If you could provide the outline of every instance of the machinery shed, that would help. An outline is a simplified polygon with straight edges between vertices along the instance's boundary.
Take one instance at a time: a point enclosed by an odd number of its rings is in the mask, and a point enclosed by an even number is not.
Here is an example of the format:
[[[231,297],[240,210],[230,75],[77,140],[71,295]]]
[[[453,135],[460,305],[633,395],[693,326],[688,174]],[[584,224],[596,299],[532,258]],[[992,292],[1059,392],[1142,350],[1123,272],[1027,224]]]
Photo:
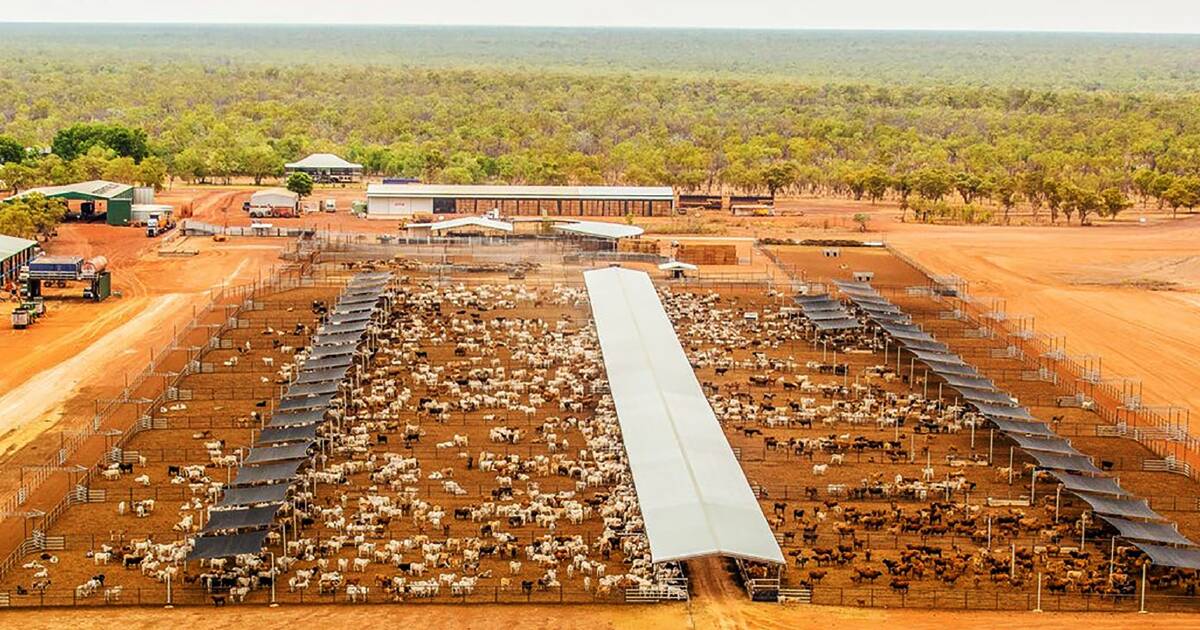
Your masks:
[[[134,199],[134,186],[102,180],[94,180],[72,184],[29,189],[11,198],[19,198],[34,194],[40,194],[48,198],[66,200],[68,207],[68,216],[84,219],[105,215],[108,225],[128,225],[131,221],[132,206]]]

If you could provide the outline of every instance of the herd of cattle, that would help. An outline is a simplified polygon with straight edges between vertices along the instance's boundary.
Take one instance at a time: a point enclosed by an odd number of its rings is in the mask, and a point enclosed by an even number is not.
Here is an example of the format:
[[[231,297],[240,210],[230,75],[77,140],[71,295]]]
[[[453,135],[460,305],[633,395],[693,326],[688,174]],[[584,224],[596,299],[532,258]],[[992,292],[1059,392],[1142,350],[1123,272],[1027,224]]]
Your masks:
[[[74,600],[120,601],[129,588],[172,583],[181,600],[187,593],[222,604],[279,596],[330,596],[353,602],[450,597],[596,599],[618,596],[629,588],[663,592],[679,588],[682,566],[652,563],[585,292],[577,287],[504,282],[448,283],[414,274],[396,279],[346,382],[266,540],[268,552],[187,563],[186,557],[244,451],[247,434],[270,419],[271,401],[231,393],[229,399],[167,403],[155,414],[169,420],[225,416],[230,425],[186,432],[187,447],[204,450],[207,460],[116,463],[94,483],[130,498],[102,505],[121,531],[148,531],[150,535],[108,535],[75,558],[73,550],[31,558],[15,575],[17,595],[51,591],[67,579]],[[788,559],[782,582],[818,590],[832,584],[908,593],[910,589],[961,587],[1026,590],[1039,573],[1050,593],[1134,594],[1144,559],[1137,549],[1109,541],[1108,529],[1047,489],[1031,506],[987,499],[1018,496],[1035,473],[1018,461],[1009,469],[1006,448],[988,448],[985,421],[883,363],[879,338],[863,331],[843,332],[819,345],[782,294],[662,289],[659,294]],[[284,294],[268,311],[276,320],[229,332],[234,347],[210,352],[215,371],[184,378],[209,383],[220,379],[274,388],[291,382],[305,360],[308,335],[325,311],[325,300],[298,307]],[[1155,571],[1152,584],[1193,594],[1198,580],[1190,571]],[[143,432],[129,447],[180,439],[180,429]],[[182,501],[135,495],[131,489],[176,488]],[[750,566],[750,575],[778,575],[776,567]]]

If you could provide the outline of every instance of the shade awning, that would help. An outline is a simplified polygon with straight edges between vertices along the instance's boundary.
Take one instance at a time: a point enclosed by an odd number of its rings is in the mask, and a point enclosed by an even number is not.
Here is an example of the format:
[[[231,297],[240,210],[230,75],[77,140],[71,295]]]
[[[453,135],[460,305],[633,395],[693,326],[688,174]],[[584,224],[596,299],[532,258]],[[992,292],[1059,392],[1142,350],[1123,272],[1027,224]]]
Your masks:
[[[249,484],[282,481],[289,480],[295,477],[299,469],[303,464],[305,460],[293,460],[272,464],[267,464],[256,466],[244,466],[239,469],[232,485],[240,486]]]
[[[1156,565],[1188,569],[1195,569],[1200,570],[1200,549],[1177,548],[1135,541],[1132,543],[1150,558],[1151,562]]]
[[[216,507],[230,507],[282,502],[287,496],[290,485],[289,483],[279,483],[269,485],[237,487],[225,487],[221,501],[217,503]]]
[[[1007,437],[1015,441],[1019,447],[1025,450],[1032,450],[1076,456],[1083,456],[1083,454],[1070,445],[1069,441],[1059,437],[1030,436],[1019,433],[1004,433]]]
[[[1026,408],[1001,405],[990,404],[978,401],[969,401],[979,412],[986,416],[1017,420],[1028,422],[1037,421]]]
[[[279,510],[282,504],[276,503],[256,507],[240,508],[221,510],[211,510],[202,532],[206,534],[212,532],[243,529],[256,529],[267,526],[274,522],[275,515]]]
[[[313,409],[322,409],[328,407],[333,399],[333,394],[328,394],[317,396],[303,396],[292,398],[285,398],[281,400],[278,409],[282,411]]]
[[[315,425],[324,421],[326,412],[325,408],[312,410],[283,413],[277,413],[272,416],[266,427],[270,428],[306,425]]]
[[[245,465],[251,465],[308,458],[308,450],[316,442],[311,440],[306,442],[291,443],[272,446],[252,447],[242,463]]]
[[[290,385],[286,391],[286,397],[303,396],[312,396],[330,394],[337,392],[340,385],[340,381],[328,381],[324,382],[302,384],[298,383]]]
[[[261,552],[267,534],[264,530],[235,534],[197,537],[193,548],[186,558],[190,560],[226,558],[247,554],[257,554]]]
[[[353,364],[354,359],[352,353],[347,353],[330,357],[305,360],[301,367],[302,373],[338,368],[347,367]]]
[[[1110,515],[1102,515],[1098,516],[1110,524],[1119,532],[1121,537],[1126,539],[1173,545],[1194,545],[1190,540],[1178,532],[1173,524],[1165,523],[1133,521]]]
[[[1129,498],[1117,498],[1080,492],[1074,492],[1075,495],[1087,502],[1093,511],[1098,514],[1106,514],[1120,516],[1128,518],[1136,518],[1159,521],[1165,520],[1162,516],[1152,510],[1148,505],[1145,500]]]
[[[820,331],[829,331],[853,329],[861,327],[861,323],[856,320],[847,318],[846,319],[826,320],[812,320],[813,326]]]
[[[978,389],[970,387],[960,386],[952,386],[960,395],[965,400],[972,403],[978,402],[996,405],[1002,405],[1013,406],[1018,403],[1014,398],[1006,393],[990,389]]]
[[[296,379],[295,384],[306,384],[328,382],[338,382],[344,379],[348,370],[348,366],[344,366],[326,369],[311,369],[306,365]]]
[[[1066,489],[1075,492],[1086,492],[1094,494],[1121,496],[1131,496],[1129,492],[1120,487],[1116,480],[1106,477],[1093,477],[1076,475],[1060,471],[1050,471],[1051,475],[1064,485]]]
[[[326,346],[314,346],[310,351],[308,356],[309,360],[316,359],[324,359],[333,357],[348,356],[353,356],[357,350],[356,346],[350,345],[331,344]]]
[[[584,278],[615,408],[654,563],[717,555],[781,564],[786,561],[742,469],[700,385],[647,273],[619,268],[584,271]]]
[[[319,423],[313,423],[304,425],[267,428],[260,433],[256,441],[256,445],[267,445],[297,442],[311,441],[315,439]]]
[[[1079,473],[1099,474],[1103,472],[1091,462],[1090,458],[1082,455],[1069,455],[1037,450],[1021,449],[1036,461],[1038,466],[1042,468],[1060,470]]]
[[[312,341],[314,348],[323,346],[357,344],[363,336],[363,331],[356,332],[319,334],[314,337]]]
[[[1044,422],[1030,422],[1011,420],[1000,418],[988,417],[987,419],[1000,430],[1007,433],[1034,435],[1048,437],[1058,437]]]

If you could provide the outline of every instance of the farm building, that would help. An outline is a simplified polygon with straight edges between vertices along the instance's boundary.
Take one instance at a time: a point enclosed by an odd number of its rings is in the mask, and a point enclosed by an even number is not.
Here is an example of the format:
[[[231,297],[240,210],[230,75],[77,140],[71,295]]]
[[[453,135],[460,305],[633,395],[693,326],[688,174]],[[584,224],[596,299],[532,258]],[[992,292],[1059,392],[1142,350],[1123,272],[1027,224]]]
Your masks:
[[[604,187],[526,186],[392,184],[373,184],[368,186],[368,218],[392,219],[421,214],[449,214],[453,213],[480,214],[495,210],[505,216],[601,216],[620,217],[628,215],[639,216],[666,216],[672,213],[675,205],[673,188],[667,187]]]
[[[349,162],[335,155],[327,153],[319,153],[310,155],[302,160],[285,165],[285,173],[289,175],[293,173],[301,172],[310,175],[316,183],[347,183],[361,181],[363,174],[363,168],[361,164]]]
[[[11,198],[18,198],[34,194],[40,194],[48,198],[62,199],[67,202],[69,217],[87,219],[104,214],[109,225],[128,225],[131,220],[131,213],[134,196],[134,186],[101,180],[95,180],[73,184],[29,189]]]
[[[0,234],[0,280],[6,283],[15,279],[21,267],[26,264],[32,259],[37,248],[37,241]]]

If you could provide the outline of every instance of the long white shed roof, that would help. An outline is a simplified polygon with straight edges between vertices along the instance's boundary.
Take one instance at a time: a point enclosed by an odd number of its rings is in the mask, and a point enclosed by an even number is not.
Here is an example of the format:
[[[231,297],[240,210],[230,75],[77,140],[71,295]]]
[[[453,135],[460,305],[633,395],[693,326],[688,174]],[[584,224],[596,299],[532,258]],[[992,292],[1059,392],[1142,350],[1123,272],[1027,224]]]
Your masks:
[[[494,199],[579,199],[602,200],[647,200],[670,201],[675,197],[672,187],[572,186],[519,186],[497,185],[441,185],[419,184],[368,184],[367,197],[392,198],[471,198]]]
[[[625,224],[594,221],[578,221],[569,223],[558,223],[552,226],[556,230],[597,238],[614,239],[628,238],[642,235],[645,230],[641,227]]]
[[[514,228],[511,223],[485,217],[470,216],[428,223],[411,223],[406,227],[415,228],[427,228],[435,232],[471,226],[508,232],[512,232]]]
[[[586,271],[584,276],[613,397],[654,563],[714,555],[723,555],[764,562],[784,563],[782,552],[687,359],[647,273],[617,268]]]

